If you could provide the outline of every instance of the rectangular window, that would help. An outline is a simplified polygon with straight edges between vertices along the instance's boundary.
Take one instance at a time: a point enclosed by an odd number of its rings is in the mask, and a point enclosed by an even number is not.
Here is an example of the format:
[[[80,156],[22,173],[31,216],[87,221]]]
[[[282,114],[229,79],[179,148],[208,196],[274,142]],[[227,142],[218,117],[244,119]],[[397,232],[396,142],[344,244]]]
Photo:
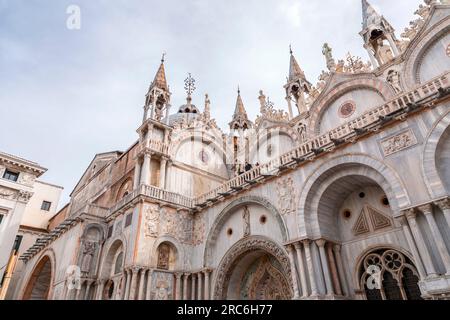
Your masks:
[[[16,182],[18,181],[19,173],[14,172],[9,170],[6,170],[3,175],[3,178],[11,181]]]
[[[17,235],[15,239],[14,246],[14,248],[12,248],[16,251],[14,252],[18,252],[23,238],[23,236],[19,235]]]
[[[47,201],[43,201],[41,206],[41,210],[46,211],[50,211],[51,205],[52,203]]]
[[[3,214],[0,214],[0,223],[1,225],[4,215]]]
[[[128,214],[126,218],[125,227],[127,227],[131,225],[132,221],[132,216],[133,214],[131,213],[129,214]]]

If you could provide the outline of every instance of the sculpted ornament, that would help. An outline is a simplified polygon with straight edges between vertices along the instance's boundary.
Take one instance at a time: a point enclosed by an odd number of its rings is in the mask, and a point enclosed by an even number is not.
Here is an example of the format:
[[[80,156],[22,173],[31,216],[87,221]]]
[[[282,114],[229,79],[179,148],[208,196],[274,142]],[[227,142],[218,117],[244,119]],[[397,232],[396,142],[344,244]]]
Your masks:
[[[403,150],[417,144],[418,142],[414,133],[411,129],[407,131],[390,138],[386,139],[381,142],[382,149],[385,156],[388,156]]]
[[[197,214],[194,220],[193,245],[200,245],[204,242],[205,238],[206,228],[206,223],[204,219],[203,214]]]
[[[145,236],[148,237],[157,237],[158,235],[158,227],[159,215],[159,211],[157,208],[148,206],[145,210]]]
[[[9,200],[13,200],[17,199],[17,192],[14,191],[9,189],[0,187],[0,198]]]
[[[287,215],[295,213],[298,194],[295,189],[293,180],[290,176],[286,178],[281,180],[277,182],[277,187],[279,206],[280,211],[282,215]]]

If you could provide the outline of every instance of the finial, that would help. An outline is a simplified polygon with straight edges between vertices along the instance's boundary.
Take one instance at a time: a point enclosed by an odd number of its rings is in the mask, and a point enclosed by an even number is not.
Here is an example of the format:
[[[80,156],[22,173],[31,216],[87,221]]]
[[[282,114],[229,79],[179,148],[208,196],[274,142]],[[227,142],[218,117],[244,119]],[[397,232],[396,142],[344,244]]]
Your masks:
[[[185,87],[184,87],[188,96],[190,96],[196,89],[195,84],[195,80],[191,75],[191,73],[188,73],[188,78],[186,78],[184,82],[185,82]]]
[[[238,84],[238,95],[240,95],[241,91],[240,90],[240,86]]]
[[[292,46],[290,43],[289,48],[291,56],[293,53]]]
[[[166,62],[165,61],[166,52],[163,52],[161,62],[162,63]]]

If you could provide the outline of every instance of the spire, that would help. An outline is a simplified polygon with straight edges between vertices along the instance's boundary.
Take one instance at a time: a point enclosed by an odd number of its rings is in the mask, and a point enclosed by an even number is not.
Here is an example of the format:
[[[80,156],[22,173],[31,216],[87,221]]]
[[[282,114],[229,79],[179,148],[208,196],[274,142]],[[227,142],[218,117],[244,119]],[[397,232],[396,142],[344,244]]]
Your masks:
[[[167,79],[166,78],[164,65],[165,59],[165,52],[162,57],[160,66],[155,76],[152,86],[168,91]]]
[[[300,67],[296,59],[293,54],[292,48],[290,46],[290,62],[289,81],[290,81],[294,80],[300,77],[304,78],[305,76],[304,72],[303,71]]]
[[[237,98],[236,105],[232,121],[230,124],[231,129],[248,129],[252,127],[252,123],[249,121],[248,116],[243,103],[239,86],[238,87],[238,94]]]
[[[238,85],[238,93],[236,105],[235,111],[235,115],[237,115],[238,114],[247,116],[247,114],[243,103],[242,98],[240,94],[240,89]]]
[[[381,17],[378,13],[367,0],[362,0],[362,10],[363,26],[363,30],[364,30],[370,26],[370,25],[379,23],[381,19]]]

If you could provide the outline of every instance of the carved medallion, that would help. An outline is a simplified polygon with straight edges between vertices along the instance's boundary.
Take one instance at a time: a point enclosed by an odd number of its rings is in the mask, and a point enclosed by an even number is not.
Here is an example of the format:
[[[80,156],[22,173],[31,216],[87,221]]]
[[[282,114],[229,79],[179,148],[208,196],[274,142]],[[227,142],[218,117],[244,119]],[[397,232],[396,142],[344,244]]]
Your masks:
[[[355,113],[356,109],[356,104],[352,101],[345,101],[341,106],[338,113],[340,118],[347,118],[351,116]]]

